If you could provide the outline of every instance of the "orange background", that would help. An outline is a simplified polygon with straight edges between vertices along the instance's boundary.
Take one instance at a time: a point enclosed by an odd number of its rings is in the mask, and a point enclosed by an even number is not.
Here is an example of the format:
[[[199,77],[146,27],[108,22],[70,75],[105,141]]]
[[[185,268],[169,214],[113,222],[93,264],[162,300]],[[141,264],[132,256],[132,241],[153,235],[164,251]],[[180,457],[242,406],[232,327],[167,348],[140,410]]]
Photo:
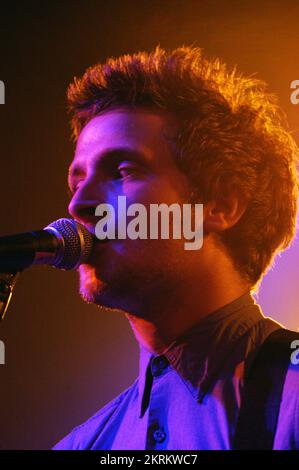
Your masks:
[[[42,228],[53,220],[65,216],[68,200],[66,185],[67,169],[72,157],[66,108],[65,90],[74,75],[80,76],[86,67],[113,55],[151,48],[159,43],[163,47],[175,47],[183,44],[201,46],[208,56],[219,56],[231,66],[237,65],[244,74],[255,74],[269,83],[269,90],[277,94],[299,144],[299,107],[290,103],[290,82],[299,78],[299,4],[295,1],[194,1],[190,0],[128,1],[73,1],[21,2],[9,7],[1,6],[0,77],[6,84],[6,104],[0,106],[1,203],[0,208],[0,235]],[[0,366],[0,449],[48,449],[72,428],[86,419],[131,384],[138,374],[138,345],[124,317],[85,304],[79,299],[77,275],[42,267],[35,267],[23,273],[19,281],[6,319],[0,326],[0,338],[6,345],[6,364]],[[277,260],[275,268],[265,278],[259,296],[265,315],[271,316],[293,330],[299,328],[299,240]]]

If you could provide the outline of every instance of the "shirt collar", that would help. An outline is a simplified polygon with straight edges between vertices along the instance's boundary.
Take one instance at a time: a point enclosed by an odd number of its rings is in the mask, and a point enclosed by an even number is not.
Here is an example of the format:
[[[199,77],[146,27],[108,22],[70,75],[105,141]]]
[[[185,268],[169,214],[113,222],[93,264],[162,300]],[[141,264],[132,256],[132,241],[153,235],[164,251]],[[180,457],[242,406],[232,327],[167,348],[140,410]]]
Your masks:
[[[142,417],[145,412],[149,402],[152,379],[151,364],[156,357],[165,356],[171,367],[175,369],[187,386],[194,398],[200,403],[217,377],[236,341],[264,316],[250,291],[231,302],[206,316],[196,325],[172,342],[162,354],[153,354],[140,345],[138,389],[138,402],[139,416]]]

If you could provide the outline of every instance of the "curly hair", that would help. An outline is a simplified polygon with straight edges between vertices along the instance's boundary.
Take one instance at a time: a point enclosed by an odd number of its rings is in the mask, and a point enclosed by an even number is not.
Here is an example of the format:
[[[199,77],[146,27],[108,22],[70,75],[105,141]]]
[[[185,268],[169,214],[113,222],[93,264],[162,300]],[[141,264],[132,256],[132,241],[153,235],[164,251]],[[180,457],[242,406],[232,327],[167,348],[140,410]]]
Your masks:
[[[175,115],[179,124],[179,130],[176,136],[174,158],[179,168],[189,177],[191,200],[204,203],[225,193],[226,188],[235,188],[248,202],[246,211],[235,225],[219,234],[219,239],[230,255],[237,270],[250,285],[255,285],[271,265],[276,254],[289,246],[295,235],[299,185],[297,172],[298,148],[287,126],[285,116],[278,106],[276,97],[269,93],[264,82],[255,78],[242,76],[235,68],[231,71],[217,57],[210,60],[204,57],[200,48],[183,46],[168,52],[159,46],[150,52],[140,52],[109,59],[104,63],[88,68],[81,79],[75,79],[68,89],[68,104],[72,117],[72,134],[75,141],[85,124],[95,116],[109,109],[120,107],[146,107],[163,109]]]

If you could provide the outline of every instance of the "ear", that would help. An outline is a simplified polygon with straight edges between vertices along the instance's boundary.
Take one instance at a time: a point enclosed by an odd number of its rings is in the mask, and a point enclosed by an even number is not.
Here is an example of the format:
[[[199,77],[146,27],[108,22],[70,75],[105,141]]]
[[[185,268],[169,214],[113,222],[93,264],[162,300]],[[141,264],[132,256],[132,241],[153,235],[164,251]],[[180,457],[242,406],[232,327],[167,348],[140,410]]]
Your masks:
[[[230,228],[236,224],[245,212],[248,204],[244,197],[241,197],[235,190],[220,196],[214,200],[212,200],[205,204],[203,208],[203,227],[205,233],[214,232],[220,232]]]

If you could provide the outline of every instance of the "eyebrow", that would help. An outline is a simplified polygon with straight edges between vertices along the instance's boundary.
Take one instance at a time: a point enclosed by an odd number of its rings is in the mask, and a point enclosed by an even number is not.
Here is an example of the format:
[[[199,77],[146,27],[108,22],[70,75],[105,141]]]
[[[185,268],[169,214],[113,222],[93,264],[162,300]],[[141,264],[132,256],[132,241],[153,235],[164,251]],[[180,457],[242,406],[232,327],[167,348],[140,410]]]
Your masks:
[[[148,158],[144,151],[137,149],[133,149],[125,147],[118,148],[108,149],[100,155],[96,156],[96,161],[95,168],[113,166],[117,162],[123,161],[125,159],[133,161],[137,163],[145,165]],[[82,165],[74,163],[70,165],[68,173],[68,183],[70,187],[70,181],[85,174]]]

